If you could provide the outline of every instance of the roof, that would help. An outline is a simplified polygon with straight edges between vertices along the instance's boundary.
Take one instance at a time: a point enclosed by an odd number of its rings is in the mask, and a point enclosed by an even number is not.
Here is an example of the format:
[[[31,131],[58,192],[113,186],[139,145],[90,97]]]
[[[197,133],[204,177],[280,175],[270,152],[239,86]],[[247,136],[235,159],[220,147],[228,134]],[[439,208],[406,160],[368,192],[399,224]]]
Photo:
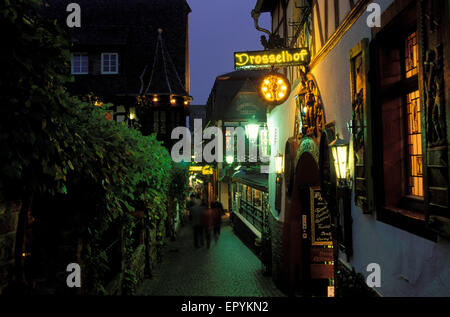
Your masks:
[[[158,29],[158,35],[153,62],[146,65],[141,76],[142,82],[140,94],[146,94],[151,95],[156,94],[163,95],[169,95],[188,96],[188,95],[180,76],[166,47],[163,34],[163,29]]]
[[[216,120],[239,121],[250,119],[254,116],[257,121],[266,121],[266,106],[260,98],[257,91],[257,86],[262,77],[267,74],[268,70],[241,70],[224,74],[217,77],[207,102],[207,116],[209,120]]]
[[[263,191],[267,191],[268,189],[268,174],[264,173],[246,173],[246,171],[242,171],[232,177],[232,180],[238,182],[243,183],[249,186]]]
[[[98,55],[102,52],[109,51],[119,52],[121,57],[119,61],[123,72],[114,76],[96,76],[86,75],[78,77],[73,85],[74,94],[91,92],[100,95],[136,95],[140,92],[141,84],[140,77],[148,64],[147,71],[149,73],[153,64],[159,28],[163,29],[163,36],[167,52],[170,56],[184,86],[185,85],[186,59],[186,47],[188,16],[191,10],[186,0],[76,0],[43,0],[49,5],[44,5],[41,11],[42,16],[52,19],[56,19],[62,28],[66,31],[73,44],[72,51],[78,50]],[[81,28],[67,28],[66,19],[69,14],[66,10],[67,4],[75,2],[81,6]],[[164,74],[157,70],[155,81],[166,82],[165,77],[157,78]],[[174,88],[177,92],[182,89]]]

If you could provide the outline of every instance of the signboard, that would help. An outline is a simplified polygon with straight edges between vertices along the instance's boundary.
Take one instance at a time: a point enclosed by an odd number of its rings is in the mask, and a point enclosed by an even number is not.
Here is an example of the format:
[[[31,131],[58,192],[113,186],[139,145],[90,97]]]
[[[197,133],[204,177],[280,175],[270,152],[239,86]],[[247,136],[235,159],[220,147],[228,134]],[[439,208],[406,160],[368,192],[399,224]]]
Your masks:
[[[334,259],[334,252],[333,248],[315,247],[311,248],[311,261],[314,262],[332,262]]]
[[[326,203],[322,197],[320,190],[320,187],[312,187],[310,190],[310,195],[311,203],[310,201],[311,211],[311,241],[312,245],[332,245],[331,217]]]
[[[211,166],[207,165],[203,167],[202,172],[203,175],[212,175],[213,173],[213,168]]]
[[[211,175],[213,174],[213,170],[212,166],[208,165],[204,165],[206,166],[190,166],[189,169],[190,172],[200,172],[204,175]]]
[[[328,286],[327,296],[330,297],[335,297],[335,287],[333,286]]]
[[[278,67],[295,66],[307,65],[310,61],[310,54],[308,49],[304,48],[294,48],[292,49],[282,49],[258,51],[236,52],[234,54],[234,66],[236,70],[249,69]]]
[[[190,172],[198,172],[202,171],[203,167],[204,166],[190,166],[189,169]]]

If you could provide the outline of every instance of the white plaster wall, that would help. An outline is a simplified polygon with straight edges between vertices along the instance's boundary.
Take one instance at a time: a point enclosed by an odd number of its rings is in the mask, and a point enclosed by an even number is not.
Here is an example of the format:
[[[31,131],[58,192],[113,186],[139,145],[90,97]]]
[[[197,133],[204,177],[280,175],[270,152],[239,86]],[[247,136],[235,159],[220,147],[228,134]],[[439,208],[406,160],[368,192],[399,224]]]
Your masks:
[[[450,296],[450,240],[441,240],[435,243],[378,221],[371,215],[364,215],[358,207],[354,205],[352,196],[353,240],[354,257],[349,264],[365,276],[369,274],[366,270],[368,263],[378,263],[381,268],[381,287],[376,289],[382,296]],[[349,140],[350,136],[346,125],[351,119],[352,114],[350,98],[350,74],[349,53],[351,49],[365,37],[371,39],[371,31],[366,24],[367,13],[364,13],[327,56],[312,69],[312,73],[315,77],[319,87],[325,109],[326,122],[336,121],[336,130],[344,139]],[[291,97],[284,104],[277,107],[268,115],[268,127],[279,127],[279,144],[278,151],[283,154],[286,141],[293,133],[295,106],[294,97],[298,87],[292,87]],[[272,172],[269,176],[269,196],[272,212],[276,215],[274,208],[275,202],[275,176]],[[383,12],[391,4],[392,0],[378,0]],[[284,220],[284,209],[280,215],[280,220]],[[273,160],[271,166],[273,171]]]

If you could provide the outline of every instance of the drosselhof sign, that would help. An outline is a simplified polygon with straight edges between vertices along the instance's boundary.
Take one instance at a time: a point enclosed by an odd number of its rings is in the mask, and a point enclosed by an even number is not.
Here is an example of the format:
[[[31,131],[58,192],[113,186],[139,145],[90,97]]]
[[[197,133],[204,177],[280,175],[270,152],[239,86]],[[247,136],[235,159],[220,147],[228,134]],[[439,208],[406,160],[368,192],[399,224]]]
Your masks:
[[[269,68],[273,66],[278,67],[307,65],[310,61],[310,54],[308,49],[304,48],[297,48],[293,49],[283,49],[259,51],[235,52],[234,55],[234,64],[236,70],[259,68]]]

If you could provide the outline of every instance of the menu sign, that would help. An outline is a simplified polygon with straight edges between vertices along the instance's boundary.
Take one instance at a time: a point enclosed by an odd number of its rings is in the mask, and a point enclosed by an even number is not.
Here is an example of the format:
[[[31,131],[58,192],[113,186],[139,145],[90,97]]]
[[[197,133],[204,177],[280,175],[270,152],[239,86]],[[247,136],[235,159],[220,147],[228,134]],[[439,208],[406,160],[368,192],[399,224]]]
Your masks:
[[[320,187],[313,187],[310,189],[311,209],[311,241],[312,245],[332,245],[331,219],[329,211],[327,205],[322,196],[320,191]]]

